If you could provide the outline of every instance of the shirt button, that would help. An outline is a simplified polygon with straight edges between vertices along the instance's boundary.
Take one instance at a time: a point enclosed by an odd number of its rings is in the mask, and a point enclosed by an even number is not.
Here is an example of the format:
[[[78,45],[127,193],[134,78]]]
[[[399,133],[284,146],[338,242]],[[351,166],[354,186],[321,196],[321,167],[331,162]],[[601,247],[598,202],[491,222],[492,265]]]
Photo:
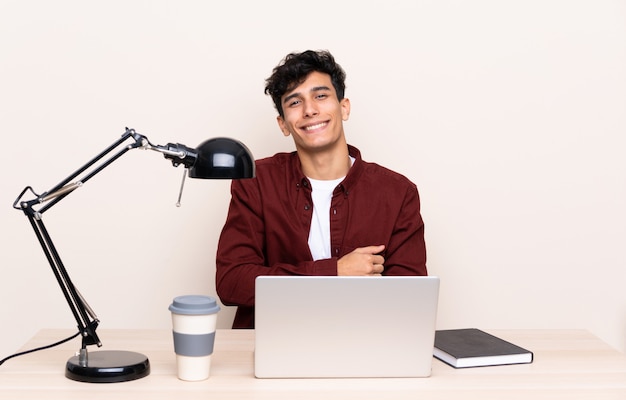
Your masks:
[[[311,209],[309,208],[311,208],[309,204],[307,204],[304,206],[304,210],[308,210],[307,211]]]

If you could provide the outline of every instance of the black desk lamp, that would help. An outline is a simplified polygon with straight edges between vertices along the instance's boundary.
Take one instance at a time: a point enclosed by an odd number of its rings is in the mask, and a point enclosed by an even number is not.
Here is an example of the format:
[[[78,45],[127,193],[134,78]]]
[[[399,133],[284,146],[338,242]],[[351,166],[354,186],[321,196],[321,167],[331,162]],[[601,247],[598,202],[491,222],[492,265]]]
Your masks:
[[[88,353],[87,346],[92,345],[103,346],[95,332],[100,320],[73,284],[42,220],[42,214],[66,196],[82,185],[128,151],[137,148],[152,150],[162,153],[176,167],[182,164],[187,169],[190,178],[218,179],[234,179],[251,178],[255,176],[255,166],[253,156],[244,144],[236,140],[225,138],[210,139],[202,143],[194,150],[181,144],[152,145],[145,136],[139,134],[132,129],[126,129],[122,137],[82,167],[47,192],[38,195],[29,185],[22,191],[12,206],[16,209],[22,210],[30,222],[78,325],[79,333],[82,338],[82,345],[78,354],[67,361],[65,376],[70,379],[86,382],[119,382],[137,379],[147,376],[150,371],[149,359],[143,354],[125,351],[106,350]],[[30,200],[22,200],[27,192],[36,197]],[[131,144],[124,145],[127,140]],[[110,154],[117,149],[116,153]]]

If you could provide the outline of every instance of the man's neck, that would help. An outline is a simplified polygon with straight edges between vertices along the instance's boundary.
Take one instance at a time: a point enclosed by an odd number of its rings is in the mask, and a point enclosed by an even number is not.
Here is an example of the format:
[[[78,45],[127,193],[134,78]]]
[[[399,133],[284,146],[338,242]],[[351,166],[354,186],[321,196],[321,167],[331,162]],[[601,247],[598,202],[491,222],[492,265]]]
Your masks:
[[[340,178],[346,176],[351,165],[347,144],[343,146],[338,146],[331,151],[327,151],[315,153],[310,153],[298,152],[304,174],[310,178],[320,180],[331,180]]]

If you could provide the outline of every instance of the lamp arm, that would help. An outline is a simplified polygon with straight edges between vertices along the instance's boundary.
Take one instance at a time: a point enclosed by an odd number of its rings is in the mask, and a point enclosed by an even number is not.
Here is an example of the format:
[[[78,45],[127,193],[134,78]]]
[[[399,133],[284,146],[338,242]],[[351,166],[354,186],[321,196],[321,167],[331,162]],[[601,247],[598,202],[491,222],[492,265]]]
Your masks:
[[[159,152],[163,154],[165,158],[170,159],[174,167],[178,167],[179,165],[183,164],[185,168],[190,168],[195,164],[198,158],[198,154],[196,150],[188,147],[182,144],[174,144],[170,143],[165,146],[159,145],[153,145],[148,142],[146,142],[142,148]]]
[[[42,214],[93,177],[128,151],[135,148],[142,148],[155,150],[164,154],[166,158],[170,158],[175,166],[181,163],[187,165],[193,157],[186,154],[194,152],[184,146],[178,145],[158,146],[151,145],[145,136],[139,134],[132,129],[127,128],[122,137],[51,189],[39,195],[29,186],[23,190],[13,204],[13,208],[22,210],[27,217],[34,231],[66,300],[77,323],[79,331],[82,337],[82,349],[85,350],[86,346],[95,344],[99,347],[102,345],[96,332],[99,322],[98,318],[74,285],[49,234],[43,222]],[[109,155],[131,137],[134,141],[113,154]],[[34,194],[34,198],[30,200],[22,200],[27,193]],[[80,179],[71,182],[83,174]],[[91,172],[85,172],[92,168]],[[109,158],[105,159],[108,154]]]
[[[42,214],[76,189],[81,186],[128,151],[134,148],[146,146],[148,142],[146,137],[138,134],[132,129],[126,128],[125,132],[119,139],[59,183],[49,190],[40,195],[33,192],[37,197],[27,202],[32,207],[45,203],[47,203],[37,211]],[[93,167],[97,163],[112,152],[117,149],[132,136],[134,143],[129,144],[88,173],[85,172]],[[18,208],[17,204],[26,191],[26,188],[17,199],[13,206],[18,209],[25,209],[23,201]],[[69,183],[84,173],[86,174],[79,180]]]
[[[82,338],[82,349],[86,348],[86,346],[95,344],[99,347],[102,345],[96,332],[99,320],[91,308],[77,290],[72,281],[50,236],[45,226],[40,214],[30,212],[27,208],[24,211],[34,231],[46,257],[71,311],[77,323],[78,329]]]

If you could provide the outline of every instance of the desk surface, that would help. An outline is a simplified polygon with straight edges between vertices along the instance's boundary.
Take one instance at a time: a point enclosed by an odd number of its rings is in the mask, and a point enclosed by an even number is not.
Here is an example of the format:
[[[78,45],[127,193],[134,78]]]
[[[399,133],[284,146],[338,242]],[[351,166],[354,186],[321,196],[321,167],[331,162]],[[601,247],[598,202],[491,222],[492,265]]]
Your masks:
[[[72,381],[64,377],[65,363],[79,347],[78,339],[54,348],[11,359],[0,367],[0,399],[129,399],[134,398],[179,400],[192,399],[353,399],[534,399],[582,399],[587,400],[626,399],[626,356],[585,331],[569,330],[488,331],[534,352],[535,358],[532,364],[462,369],[454,369],[434,358],[432,376],[428,378],[326,379],[255,379],[253,367],[254,330],[217,330],[210,379],[199,382],[185,382],[177,379],[171,332],[164,330],[102,330],[98,332],[106,350],[131,350],[147,354],[151,363],[151,375],[132,382],[105,384],[92,384]],[[46,345],[71,335],[69,330],[43,330],[28,342],[22,350]]]

